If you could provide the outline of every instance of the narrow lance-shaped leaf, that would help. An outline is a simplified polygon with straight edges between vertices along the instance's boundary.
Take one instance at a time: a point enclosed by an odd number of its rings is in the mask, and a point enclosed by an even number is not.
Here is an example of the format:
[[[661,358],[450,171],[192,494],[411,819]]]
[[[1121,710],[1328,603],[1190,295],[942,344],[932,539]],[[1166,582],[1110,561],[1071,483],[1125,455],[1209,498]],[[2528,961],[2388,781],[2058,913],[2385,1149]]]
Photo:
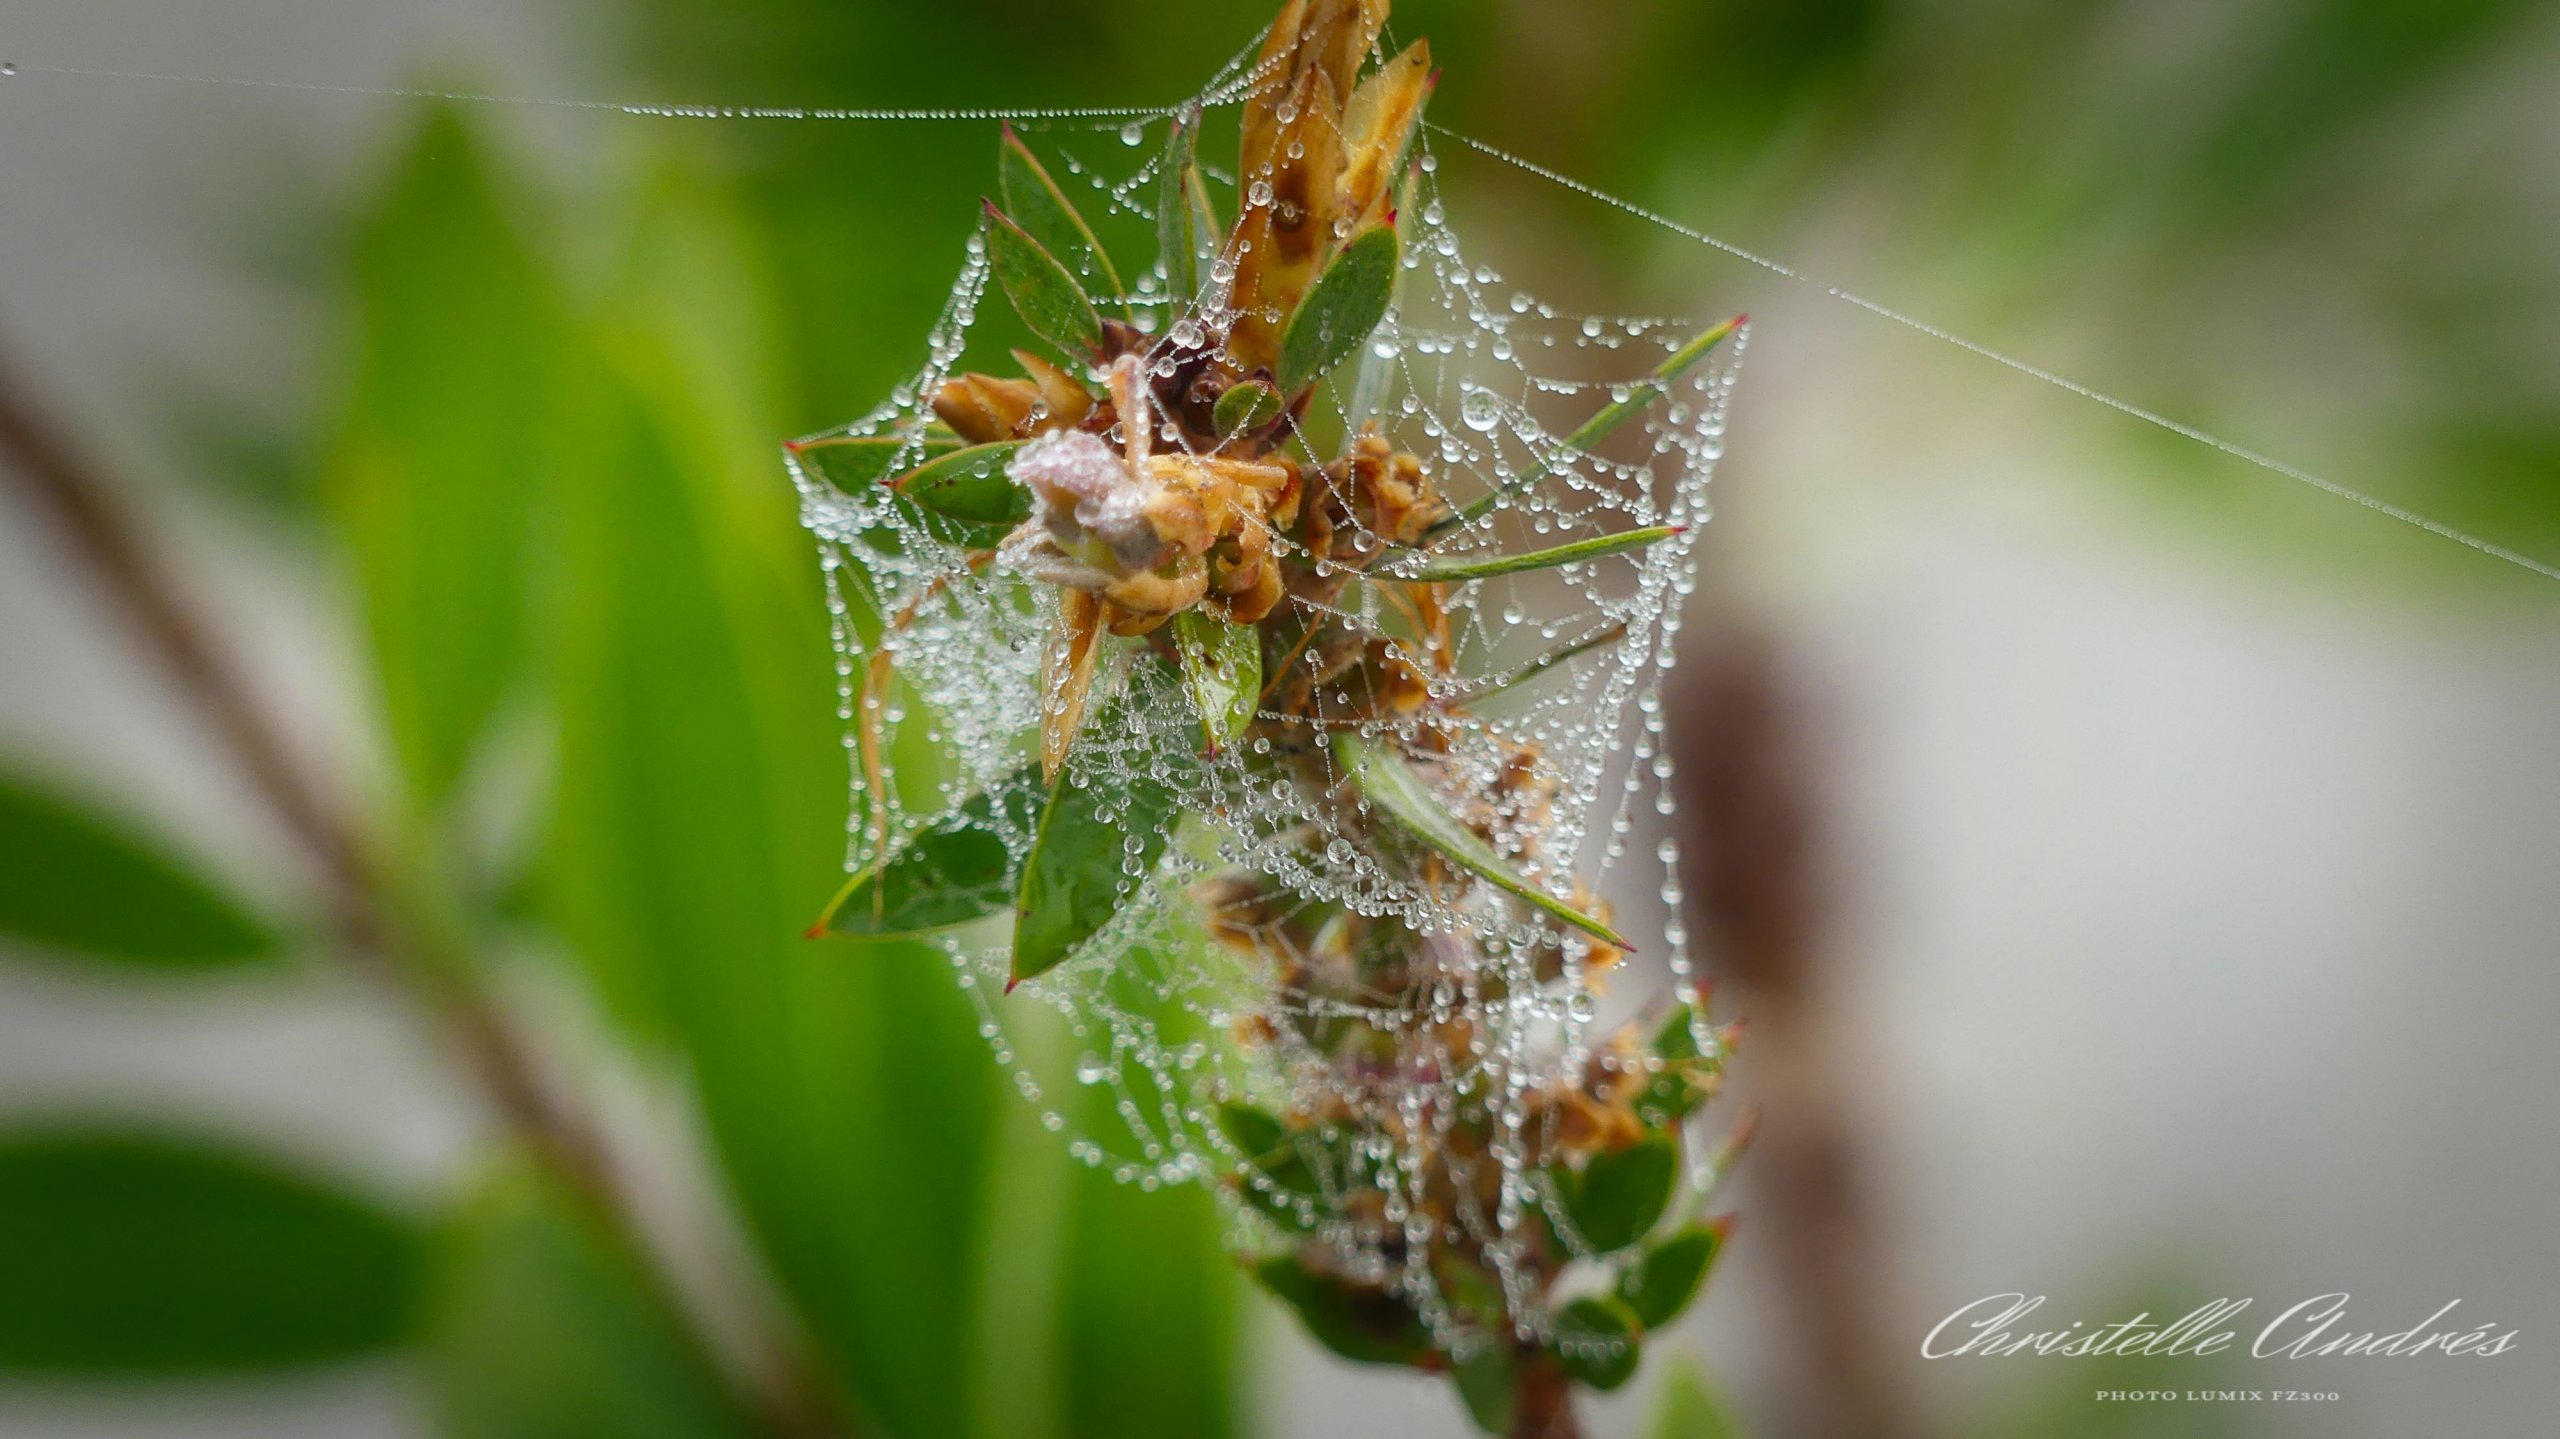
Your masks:
[[[260,959],[275,953],[276,937],[241,905],[187,869],[159,846],[86,810],[0,774],[0,936],[50,949],[165,968],[204,968]]]
[[[1180,660],[1184,682],[1203,725],[1208,748],[1213,752],[1240,737],[1255,720],[1263,677],[1259,632],[1252,626],[1234,624],[1195,610],[1178,615],[1171,626],[1173,643]]]
[[[1559,646],[1504,674],[1487,679],[1465,697],[1465,703],[1474,704],[1535,680],[1564,666],[1579,656],[1624,639],[1627,625],[1621,621]]]
[[[1003,127],[1000,148],[999,183],[1006,211],[1053,256],[1068,266],[1071,273],[1083,268],[1112,295],[1126,297],[1126,288],[1097,236],[1045,167],[1008,124]]]
[[[1177,792],[1157,770],[1141,765],[1124,774],[1104,775],[1070,757],[1053,787],[1018,889],[1010,987],[1053,968],[1102,927],[1133,897],[1163,854],[1181,812]],[[1099,722],[1117,724],[1108,714]]]
[[[1401,248],[1393,226],[1379,225],[1354,238],[1322,273],[1290,320],[1282,338],[1277,369],[1281,391],[1292,396],[1324,376],[1362,346],[1383,319],[1391,303]]]
[[[1354,733],[1336,734],[1333,746],[1335,758],[1360,793],[1413,835],[1465,869],[1556,918],[1623,950],[1633,946],[1600,920],[1580,912],[1529,881],[1487,843],[1450,817],[1442,801],[1386,742]]]
[[[992,275],[1028,328],[1067,354],[1081,358],[1099,358],[1103,335],[1101,318],[1074,275],[1060,260],[991,202],[987,202],[985,238]]]
[[[880,938],[911,936],[975,921],[1003,911],[1013,900],[1019,879],[1015,840],[1036,830],[1049,797],[1034,765],[1028,762],[987,789],[978,792],[845,883],[811,932]]]
[[[1591,451],[1630,419],[1664,396],[1677,381],[1747,323],[1747,316],[1738,316],[1703,333],[1669,357],[1621,400],[1612,402],[1571,433],[1554,452],[1436,524],[1429,533],[1437,537],[1483,517],[1508,498],[1526,492],[1552,473],[1558,465]]]
[[[422,1238],[407,1222],[325,1184],[209,1145],[129,1133],[55,1130],[0,1139],[0,1348],[0,1371],[57,1375],[154,1374],[261,1371],[339,1361],[388,1349],[408,1337],[420,1286]]]
[[[1175,120],[1164,160],[1157,214],[1160,260],[1166,274],[1169,292],[1177,304],[1187,304],[1197,295],[1204,240],[1214,244],[1214,234],[1203,230],[1199,210],[1191,203],[1190,188],[1197,181],[1196,158],[1199,116],[1195,108]]]
[[[1508,555],[1428,558],[1411,567],[1372,573],[1375,578],[1414,583],[1456,583],[1581,563],[1646,547],[1687,532],[1685,526],[1648,526],[1613,535],[1591,538],[1537,551]]]
[[[890,480],[901,461],[931,460],[950,453],[958,447],[956,440],[928,438],[921,443],[901,436],[827,435],[786,445],[786,452],[813,476],[850,495]]]
[[[1649,1331],[1661,1328],[1676,1320],[1697,1295],[1721,1247],[1721,1232],[1709,1225],[1691,1225],[1647,1246],[1619,1282],[1617,1294]]]
[[[893,482],[898,493],[924,511],[978,530],[1007,531],[1030,515],[1031,495],[1006,472],[1006,466],[1022,442],[1005,441],[959,449],[940,455]]]

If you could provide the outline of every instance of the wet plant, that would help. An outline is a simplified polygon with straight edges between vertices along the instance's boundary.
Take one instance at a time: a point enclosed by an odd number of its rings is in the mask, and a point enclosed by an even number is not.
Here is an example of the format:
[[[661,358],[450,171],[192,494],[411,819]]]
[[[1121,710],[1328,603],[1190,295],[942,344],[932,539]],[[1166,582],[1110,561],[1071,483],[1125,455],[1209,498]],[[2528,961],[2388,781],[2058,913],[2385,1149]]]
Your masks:
[[[1727,1049],[1688,973],[1672,841],[1640,832],[1638,795],[1668,813],[1660,692],[1744,328],[1564,315],[1462,258],[1438,194],[1423,115],[1437,80],[1426,41],[1390,48],[1385,0],[1292,0],[1262,42],[1162,124],[1164,140],[1127,176],[1093,153],[1091,132],[1001,136],[997,183],[922,375],[861,423],[789,447],[835,597],[855,795],[847,878],[819,931],[941,940],[1018,1086],[1085,1161],[1141,1186],[1208,1181],[1232,1196],[1237,1251],[1319,1342],[1352,1359],[1447,1374],[1478,1423],[1498,1435],[1571,1436],[1576,1388],[1616,1389],[1700,1290],[1727,1230],[1702,1212],[1721,1163],[1691,1133]],[[1602,1029],[1602,987],[1631,954],[1603,881],[1633,846],[1657,859],[1673,993]],[[1238,111],[1231,172],[1215,116]],[[1116,138],[1138,150],[1156,127],[1130,122]]]

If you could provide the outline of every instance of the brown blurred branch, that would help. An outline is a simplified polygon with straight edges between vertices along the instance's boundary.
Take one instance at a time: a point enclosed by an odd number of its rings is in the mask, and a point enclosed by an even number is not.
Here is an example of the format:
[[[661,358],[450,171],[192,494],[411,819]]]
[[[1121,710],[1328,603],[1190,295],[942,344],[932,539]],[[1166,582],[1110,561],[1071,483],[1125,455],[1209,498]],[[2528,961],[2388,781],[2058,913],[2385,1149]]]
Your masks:
[[[1859,1116],[1841,1079],[1849,1064],[1826,1017],[1821,844],[1803,708],[1789,693],[1779,655],[1762,636],[1729,632],[1690,663],[1678,741],[1687,882],[1714,967],[1751,1028],[1742,1066],[1762,1109],[1752,1160],[1754,1207],[1748,1224],[1773,1253],[1792,1408],[1807,1439],[1903,1439],[1912,1424],[1889,1357],[1898,1347],[1879,1327],[1890,1291],[1861,1154]]]
[[[14,371],[0,363],[0,465],[56,524],[139,641],[213,733],[264,803],[320,870],[345,958],[368,978],[408,1001],[451,1043],[483,1097],[531,1156],[630,1256],[656,1299],[695,1339],[715,1373],[732,1372],[710,1323],[689,1306],[636,1215],[607,1144],[552,1083],[529,1041],[482,986],[470,956],[452,953],[435,928],[403,913],[396,883],[257,699],[99,467],[42,412]],[[741,1403],[781,1439],[836,1439],[850,1432],[826,1383],[787,1337],[764,1335],[758,1385],[739,1385]]]

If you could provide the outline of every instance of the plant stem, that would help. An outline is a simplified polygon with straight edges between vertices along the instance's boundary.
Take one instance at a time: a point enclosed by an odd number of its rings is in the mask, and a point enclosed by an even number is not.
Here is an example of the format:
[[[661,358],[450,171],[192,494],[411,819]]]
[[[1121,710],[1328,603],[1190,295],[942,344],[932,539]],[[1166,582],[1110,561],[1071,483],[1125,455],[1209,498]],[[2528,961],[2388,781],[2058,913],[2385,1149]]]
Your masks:
[[[1550,1355],[1536,1353],[1520,1356],[1517,1366],[1510,1439],[1581,1439],[1582,1432],[1573,1405],[1573,1380]]]
[[[758,1335],[757,1383],[737,1376],[707,1318],[688,1302],[638,1219],[608,1145],[547,1076],[533,1046],[481,982],[478,964],[450,934],[401,903],[397,880],[306,767],[226,654],[100,469],[43,415],[13,372],[0,364],[0,464],[39,508],[49,512],[140,643],[218,740],[268,809],[320,870],[341,958],[362,976],[405,1002],[449,1045],[482,1097],[531,1158],[631,1260],[659,1303],[732,1388],[741,1407],[779,1439],[838,1439],[851,1433],[828,1387],[792,1340],[778,1333]]]

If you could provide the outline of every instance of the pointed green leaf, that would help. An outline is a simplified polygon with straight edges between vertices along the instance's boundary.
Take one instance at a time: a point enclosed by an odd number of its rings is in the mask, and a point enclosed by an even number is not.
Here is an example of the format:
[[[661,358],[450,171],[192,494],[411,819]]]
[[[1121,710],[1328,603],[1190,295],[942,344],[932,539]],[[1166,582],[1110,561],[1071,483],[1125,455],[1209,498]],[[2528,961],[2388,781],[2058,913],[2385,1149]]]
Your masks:
[[[1558,451],[1510,478],[1483,496],[1435,524],[1430,534],[1445,534],[1485,516],[1507,498],[1526,492],[1566,461],[1589,452],[1630,419],[1661,398],[1684,375],[1746,323],[1747,317],[1738,316],[1705,332],[1665,360],[1644,381],[1633,387],[1625,399],[1609,404],[1567,437]]]
[[[1452,1376],[1466,1409],[1480,1428],[1489,1435],[1508,1436],[1512,1432],[1516,1390],[1516,1372],[1506,1345],[1497,1338],[1484,1339],[1475,1353],[1452,1364]]]
[[[1232,438],[1261,428],[1280,416],[1285,402],[1276,389],[1257,380],[1246,380],[1230,387],[1219,398],[1213,410],[1213,423],[1220,437]]]
[[[1433,1353],[1430,1333],[1418,1315],[1403,1300],[1380,1289],[1357,1287],[1338,1277],[1311,1270],[1292,1254],[1266,1260],[1254,1271],[1264,1287],[1295,1309],[1313,1337],[1342,1357],[1365,1363],[1413,1365],[1427,1361]]]
[[[1022,522],[1031,512],[1031,495],[1006,472],[1006,466],[1023,442],[1006,441],[969,447],[942,454],[893,482],[896,491],[924,511],[978,531],[1003,532]]]
[[[1573,1300],[1557,1317],[1554,1348],[1566,1372],[1597,1390],[1610,1391],[1620,1387],[1636,1370],[1641,1357],[1640,1327],[1632,1313],[1615,1298],[1594,1296]]]
[[[1177,305],[1187,304],[1198,294],[1200,266],[1207,245],[1216,243],[1213,231],[1202,226],[1199,209],[1192,203],[1191,188],[1199,182],[1196,164],[1199,117],[1196,111],[1176,118],[1162,166],[1162,178],[1157,210],[1159,257],[1166,275],[1169,293]]]
[[[1559,646],[1505,674],[1486,680],[1466,696],[1464,702],[1471,705],[1535,680],[1561,667],[1581,655],[1624,639],[1627,628],[1622,620]]]
[[[1406,761],[1382,740],[1348,732],[1336,735],[1333,747],[1336,761],[1367,800],[1381,808],[1403,828],[1462,867],[1563,922],[1624,950],[1634,947],[1598,919],[1581,913],[1528,880],[1482,839],[1450,817],[1443,804]]]
[[[439,1433],[460,1439],[748,1439],[765,1431],[742,1415],[723,1383],[644,1279],[580,1207],[545,1192],[530,1180],[510,1173],[468,1203],[443,1245],[426,1324],[422,1366]]]
[[[817,926],[823,932],[876,938],[909,937],[972,922],[1003,911],[1012,902],[1019,879],[1015,842],[1036,830],[1049,796],[1033,765],[1024,765],[991,788],[974,794],[870,867],[851,877],[830,903]]]
[[[1700,1052],[1691,1028],[1692,1008],[1685,1004],[1676,1007],[1657,1031],[1651,1047],[1663,1067],[1652,1075],[1636,1104],[1639,1117],[1657,1128],[1678,1123],[1705,1101],[1709,1090],[1699,1080],[1708,1067],[1700,1060]]]
[[[1111,296],[1126,296],[1126,288],[1099,239],[1048,171],[1008,124],[1003,128],[1000,148],[999,185],[1006,211],[1053,256],[1074,272],[1095,278]]]
[[[169,969],[202,969],[267,958],[276,952],[277,937],[243,907],[174,859],[160,846],[82,808],[0,774],[0,936],[48,949]]]
[[[1408,568],[1373,572],[1376,578],[1413,583],[1456,583],[1589,561],[1645,547],[1686,532],[1683,526],[1649,526],[1608,536],[1596,537],[1542,550],[1518,554],[1474,557],[1432,557]]]
[[[1071,271],[1042,244],[989,202],[986,207],[986,241],[992,274],[1027,328],[1074,359],[1099,358],[1103,334],[1100,316]]]
[[[1362,346],[1386,314],[1392,298],[1400,254],[1398,237],[1391,226],[1380,225],[1351,240],[1311,288],[1283,333],[1278,370],[1281,391],[1292,396],[1325,375]]]
[[[856,494],[890,479],[901,461],[930,461],[947,455],[960,447],[953,441],[928,438],[922,445],[904,437],[831,435],[787,445],[786,450],[815,476],[846,494]]]
[[[1646,1432],[1649,1439],[1744,1439],[1746,1431],[1731,1413],[1723,1398],[1715,1392],[1694,1360],[1680,1358],[1661,1383],[1655,1411]]]
[[[1645,1247],[1635,1264],[1621,1277],[1617,1294],[1649,1331],[1661,1328],[1673,1322],[1696,1297],[1721,1246],[1721,1235],[1711,1226],[1691,1225]]]
[[[1251,626],[1234,624],[1193,609],[1176,616],[1171,626],[1173,643],[1180,660],[1184,682],[1203,724],[1208,748],[1213,752],[1242,736],[1256,718],[1263,677],[1260,633]]]
[[[1181,812],[1176,791],[1159,775],[1143,768],[1127,777],[1099,775],[1072,754],[1050,795],[1032,851],[1026,860],[1017,899],[1011,985],[1047,972],[1102,927],[1137,893],[1168,845]],[[1137,875],[1126,872],[1134,860]]]
[[[1679,1146],[1667,1136],[1654,1136],[1623,1149],[1600,1153],[1591,1159],[1577,1181],[1566,1192],[1566,1210],[1581,1238],[1597,1253],[1610,1253],[1638,1242],[1656,1225],[1668,1206],[1679,1177]]]
[[[1219,1105],[1215,1117],[1221,1131],[1249,1159],[1257,1160],[1275,1151],[1288,1138],[1288,1132],[1280,1119],[1250,1105],[1232,1101]]]
[[[213,1146],[130,1133],[55,1130],[0,1139],[0,1371],[56,1375],[164,1375],[265,1370],[339,1362],[389,1349],[410,1334],[422,1267],[421,1238],[408,1223],[318,1181]]]

